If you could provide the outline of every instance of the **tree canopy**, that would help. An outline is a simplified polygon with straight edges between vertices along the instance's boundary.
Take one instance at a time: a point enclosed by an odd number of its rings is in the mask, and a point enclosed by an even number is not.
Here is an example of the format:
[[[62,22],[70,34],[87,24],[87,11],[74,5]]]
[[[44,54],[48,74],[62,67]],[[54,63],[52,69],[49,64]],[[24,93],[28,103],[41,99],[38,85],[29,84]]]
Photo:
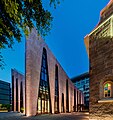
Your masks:
[[[27,27],[31,28],[30,29],[30,31],[33,27],[34,25],[34,21],[36,23],[36,27],[40,35],[41,35],[45,36],[51,29],[51,23],[53,19],[52,15],[51,15],[50,11],[46,10],[43,5],[42,0],[1,0],[0,3],[0,50],[7,47],[12,48],[13,43],[14,45],[14,40],[21,42],[22,33],[21,30],[23,31],[25,35],[28,35]],[[50,0],[48,4],[52,5],[53,3],[54,5],[55,6],[58,2],[59,4],[59,0]],[[3,58],[0,51],[0,67],[3,66]]]

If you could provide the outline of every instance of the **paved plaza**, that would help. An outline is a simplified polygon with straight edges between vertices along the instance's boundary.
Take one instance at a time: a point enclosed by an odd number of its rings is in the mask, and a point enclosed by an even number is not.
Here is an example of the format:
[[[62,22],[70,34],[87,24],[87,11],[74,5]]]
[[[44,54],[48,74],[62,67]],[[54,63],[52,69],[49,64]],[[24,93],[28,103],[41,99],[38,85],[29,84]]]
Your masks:
[[[46,114],[30,117],[23,116],[25,115],[21,113],[16,113],[10,112],[8,113],[0,113],[0,120],[89,120],[89,114],[87,113],[70,113],[56,114],[52,114],[48,115],[50,114]]]

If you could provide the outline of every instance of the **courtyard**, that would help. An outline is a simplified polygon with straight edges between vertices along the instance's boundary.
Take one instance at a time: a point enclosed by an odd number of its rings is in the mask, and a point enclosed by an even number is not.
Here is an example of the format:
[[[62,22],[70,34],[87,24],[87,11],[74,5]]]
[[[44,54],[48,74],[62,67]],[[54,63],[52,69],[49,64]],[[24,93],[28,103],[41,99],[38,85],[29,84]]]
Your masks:
[[[54,114],[49,114],[51,115],[47,114],[44,114],[36,116],[30,117],[28,117],[21,113],[11,112],[6,113],[4,112],[5,113],[0,113],[0,120],[89,120],[89,114],[87,113],[78,113],[80,112],[76,113],[78,112],[74,113],[68,113]]]

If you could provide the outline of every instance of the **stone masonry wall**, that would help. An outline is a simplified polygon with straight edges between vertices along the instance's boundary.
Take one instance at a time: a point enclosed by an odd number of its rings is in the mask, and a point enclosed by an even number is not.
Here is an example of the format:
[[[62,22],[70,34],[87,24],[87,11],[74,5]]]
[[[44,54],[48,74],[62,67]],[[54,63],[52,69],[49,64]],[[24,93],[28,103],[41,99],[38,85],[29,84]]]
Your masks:
[[[110,116],[113,116],[113,102],[107,103],[98,103],[98,101],[104,98],[103,89],[103,84],[108,80],[113,81],[113,39],[109,38],[102,38],[100,39],[96,39],[90,40],[89,46],[89,50],[90,68],[90,102],[89,106],[90,110],[90,118],[94,118],[98,120],[105,120],[103,119],[113,120],[113,118]],[[101,118],[102,117],[104,118]]]

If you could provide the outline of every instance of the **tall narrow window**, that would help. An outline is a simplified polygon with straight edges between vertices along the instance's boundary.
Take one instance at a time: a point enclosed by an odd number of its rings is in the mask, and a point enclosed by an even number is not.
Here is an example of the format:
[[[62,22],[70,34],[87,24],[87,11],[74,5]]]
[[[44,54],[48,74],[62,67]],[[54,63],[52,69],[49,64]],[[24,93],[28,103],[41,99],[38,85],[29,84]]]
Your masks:
[[[14,111],[14,76],[12,76],[12,111]]]
[[[104,86],[104,97],[111,97],[111,84],[110,83],[106,83]]]
[[[62,92],[62,99],[61,108],[61,112],[64,112],[64,94]]]
[[[59,93],[58,80],[58,66],[56,64],[55,69],[55,106],[54,104],[55,108],[55,113],[58,113],[59,111]]]
[[[16,78],[16,111],[18,111],[18,78]]]
[[[23,105],[23,85],[21,80],[20,89],[20,109],[22,113],[23,111],[22,112]]]
[[[66,81],[66,112],[69,112],[69,100],[68,87],[68,78]]]
[[[76,110],[76,89],[74,89],[74,113]]]
[[[39,88],[38,101],[37,106],[37,110],[38,114],[49,113],[51,112],[51,108],[50,105],[51,105],[50,102],[51,104],[50,99],[50,91],[49,82],[48,69],[47,60],[47,56],[46,49],[43,49],[42,59],[41,68],[40,79]]]
[[[79,98],[78,89],[77,92],[77,112],[78,110]]]

